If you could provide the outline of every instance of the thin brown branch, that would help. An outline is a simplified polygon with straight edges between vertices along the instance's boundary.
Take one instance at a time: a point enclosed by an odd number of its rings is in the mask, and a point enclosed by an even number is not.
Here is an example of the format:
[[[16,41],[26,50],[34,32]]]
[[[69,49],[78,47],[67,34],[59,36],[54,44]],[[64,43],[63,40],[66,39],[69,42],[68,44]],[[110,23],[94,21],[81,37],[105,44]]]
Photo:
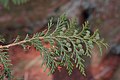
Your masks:
[[[20,41],[15,43],[13,43],[6,45],[2,46],[4,45],[0,45],[0,49],[8,48],[14,46],[19,45],[24,43],[29,42],[34,39],[36,38],[30,38],[32,39]],[[43,37],[39,37],[39,39],[43,39]]]

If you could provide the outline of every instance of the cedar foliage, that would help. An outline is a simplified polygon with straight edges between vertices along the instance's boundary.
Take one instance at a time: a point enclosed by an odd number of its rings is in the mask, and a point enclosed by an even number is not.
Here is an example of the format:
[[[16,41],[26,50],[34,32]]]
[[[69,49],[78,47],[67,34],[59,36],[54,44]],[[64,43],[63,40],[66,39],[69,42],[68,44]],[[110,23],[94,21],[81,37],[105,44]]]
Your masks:
[[[40,65],[46,65],[46,68],[44,69],[45,71],[48,67],[50,70],[51,71],[47,74],[55,73],[54,72],[58,66],[64,66],[68,70],[69,76],[72,72],[73,68],[74,67],[78,68],[83,75],[85,75],[85,68],[84,64],[85,60],[81,57],[84,56],[88,56],[90,57],[92,53],[92,48],[94,48],[94,44],[95,44],[99,47],[100,51],[101,54],[102,52],[102,46],[105,46],[107,49],[107,45],[104,41],[104,39],[101,39],[99,35],[99,31],[97,30],[92,33],[90,32],[89,27],[89,23],[87,22],[84,23],[81,29],[80,27],[79,27],[74,19],[67,19],[66,15],[61,15],[57,20],[57,21],[52,18],[49,21],[48,25],[48,29],[41,32],[39,32],[33,35],[32,37],[28,35],[27,35],[22,41],[20,37],[17,37],[13,43],[6,45],[1,45],[0,48],[0,63],[3,64],[4,68],[3,72],[0,76],[0,78],[1,80],[5,78],[6,77],[8,77],[8,80],[10,80],[12,79],[11,75],[12,77],[10,66],[11,68],[11,61],[9,58],[9,54],[7,51],[9,50],[9,46],[10,47],[18,45],[24,46],[23,47],[25,50],[27,45],[31,46],[33,45],[36,49],[36,50],[40,51],[41,54],[40,54],[43,59],[44,59],[42,64]],[[42,43],[42,41],[49,43],[51,46],[50,48],[46,48]],[[5,42],[5,40],[1,35],[0,40],[0,42]]]

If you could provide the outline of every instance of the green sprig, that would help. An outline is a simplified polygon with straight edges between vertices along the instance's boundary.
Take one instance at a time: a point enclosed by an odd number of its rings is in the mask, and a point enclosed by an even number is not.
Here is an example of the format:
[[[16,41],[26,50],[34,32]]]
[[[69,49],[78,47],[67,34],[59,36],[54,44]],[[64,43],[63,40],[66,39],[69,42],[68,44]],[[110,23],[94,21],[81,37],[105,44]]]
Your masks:
[[[54,73],[58,66],[65,66],[68,71],[69,75],[73,73],[72,72],[74,66],[79,69],[82,74],[85,75],[85,69],[84,62],[85,60],[81,57],[84,56],[91,56],[93,47],[94,47],[94,44],[97,44],[99,48],[101,53],[102,53],[102,46],[104,46],[107,48],[108,45],[105,42],[104,44],[104,40],[100,38],[98,30],[97,30],[92,34],[89,30],[89,26],[88,22],[85,22],[82,27],[82,30],[78,27],[76,22],[75,20],[67,19],[66,15],[63,15],[59,17],[56,23],[55,23],[53,18],[49,21],[48,25],[48,29],[38,33],[34,34],[33,37],[30,37],[28,34],[23,41],[20,41],[17,37],[14,43],[3,46],[0,46],[0,48],[1,50],[7,48],[12,47],[10,46],[21,45],[35,45],[33,46],[37,49],[36,50],[40,51],[41,55],[43,58],[44,59],[42,65],[46,65],[45,71],[48,67],[50,69],[50,73],[48,74]],[[50,46],[49,48],[45,47],[43,43],[44,43],[46,42],[51,45]],[[3,59],[1,62],[4,63]],[[2,58],[4,56],[1,56],[1,60]],[[9,69],[8,65],[7,68]]]

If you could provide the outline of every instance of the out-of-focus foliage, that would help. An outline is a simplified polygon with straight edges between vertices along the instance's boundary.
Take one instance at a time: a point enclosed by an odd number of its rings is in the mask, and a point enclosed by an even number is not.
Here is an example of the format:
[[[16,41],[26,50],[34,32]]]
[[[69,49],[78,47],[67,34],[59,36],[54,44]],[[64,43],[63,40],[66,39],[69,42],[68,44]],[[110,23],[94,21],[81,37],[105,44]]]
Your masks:
[[[0,42],[4,43],[5,41],[4,37],[1,35],[0,36]]]
[[[26,2],[30,0],[0,0],[0,3],[6,8],[8,8],[10,3],[12,2],[14,5],[18,5],[26,3]]]

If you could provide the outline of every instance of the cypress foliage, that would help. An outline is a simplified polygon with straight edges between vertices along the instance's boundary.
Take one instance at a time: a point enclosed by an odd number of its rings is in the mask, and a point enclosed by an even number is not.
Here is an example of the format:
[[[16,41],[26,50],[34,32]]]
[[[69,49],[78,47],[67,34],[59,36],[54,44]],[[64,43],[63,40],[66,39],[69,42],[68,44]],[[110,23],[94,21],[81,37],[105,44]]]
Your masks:
[[[48,29],[41,32],[39,32],[35,34],[31,37],[28,35],[26,35],[25,39],[21,41],[20,38],[21,37],[17,37],[13,43],[6,45],[2,46],[1,44],[0,49],[0,63],[3,64],[4,68],[4,71],[2,75],[1,73],[1,79],[4,79],[5,76],[9,77],[9,80],[11,79],[11,71],[10,66],[11,64],[9,58],[9,53],[6,51],[12,46],[19,45],[23,46],[24,49],[26,49],[26,46],[31,45],[29,46],[34,45],[34,46],[36,49],[36,50],[40,51],[41,55],[43,58],[44,59],[42,64],[40,65],[45,65],[47,66],[45,67],[50,69],[50,71],[48,74],[54,73],[54,72],[58,66],[64,66],[68,70],[69,76],[72,72],[73,68],[74,67],[78,68],[83,75],[85,75],[84,64],[85,60],[81,57],[84,56],[88,56],[90,57],[92,53],[91,52],[94,47],[94,43],[95,44],[99,47],[100,51],[101,54],[102,52],[102,46],[104,46],[107,48],[108,45],[104,42],[104,40],[100,38],[99,33],[99,31],[97,30],[93,33],[90,32],[89,27],[89,23],[87,22],[84,23],[81,29],[80,28],[77,24],[75,20],[69,19],[67,19],[66,15],[62,15],[56,20],[58,21],[54,22],[54,18],[51,18],[49,21],[48,25]],[[51,46],[50,48],[46,48],[42,43],[42,41],[48,42]],[[0,36],[0,41],[2,42],[5,40],[1,37]],[[44,70],[46,70],[45,68]]]

